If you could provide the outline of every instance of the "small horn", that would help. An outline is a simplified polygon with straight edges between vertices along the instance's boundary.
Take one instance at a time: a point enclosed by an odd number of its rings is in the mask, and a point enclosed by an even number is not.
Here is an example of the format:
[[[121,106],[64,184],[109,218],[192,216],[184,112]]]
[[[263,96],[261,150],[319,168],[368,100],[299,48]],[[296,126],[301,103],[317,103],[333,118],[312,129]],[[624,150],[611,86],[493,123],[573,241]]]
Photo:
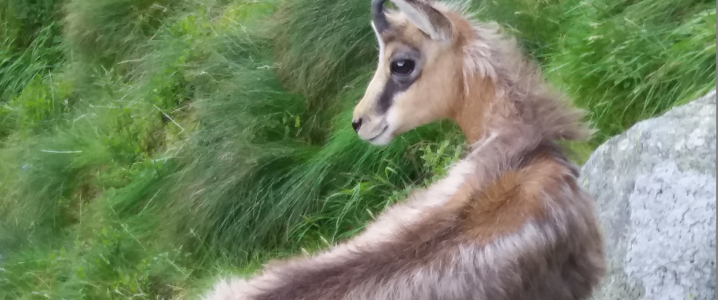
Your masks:
[[[389,23],[387,20],[384,9],[384,4],[386,0],[372,0],[372,5],[371,10],[373,23],[377,32],[381,33],[389,28]]]

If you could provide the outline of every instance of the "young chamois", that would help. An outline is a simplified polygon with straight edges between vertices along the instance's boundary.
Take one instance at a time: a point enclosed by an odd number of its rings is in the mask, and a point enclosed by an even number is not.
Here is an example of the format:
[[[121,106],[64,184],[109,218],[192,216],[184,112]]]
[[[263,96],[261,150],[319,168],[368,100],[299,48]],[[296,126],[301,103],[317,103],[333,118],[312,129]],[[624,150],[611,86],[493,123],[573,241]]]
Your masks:
[[[547,87],[534,64],[524,58],[513,40],[500,35],[496,26],[471,22],[460,10],[427,0],[391,0],[400,11],[387,11],[382,0],[372,0],[372,25],[379,43],[379,61],[377,70],[363,98],[355,109],[352,125],[362,139],[376,145],[385,145],[398,135],[425,124],[447,118],[456,122],[472,146],[470,152],[450,170],[447,177],[386,210],[358,236],[317,255],[270,263],[256,278],[221,281],[205,299],[218,300],[510,300],[574,300],[587,299],[605,272],[603,243],[591,198],[577,184],[578,169],[564,155],[556,141],[585,139],[591,132],[581,121],[582,114],[566,105],[561,98]]]

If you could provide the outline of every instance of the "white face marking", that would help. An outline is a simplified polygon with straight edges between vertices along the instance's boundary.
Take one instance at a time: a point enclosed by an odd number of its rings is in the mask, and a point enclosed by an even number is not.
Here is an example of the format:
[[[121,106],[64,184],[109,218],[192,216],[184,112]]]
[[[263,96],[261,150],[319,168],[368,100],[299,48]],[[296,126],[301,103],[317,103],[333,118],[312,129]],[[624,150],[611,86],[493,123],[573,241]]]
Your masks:
[[[375,33],[379,48],[379,56],[378,63],[380,67],[383,63],[384,51],[385,46],[377,29],[373,21],[370,23],[374,33]]]
[[[384,117],[387,119],[383,122],[379,122],[379,124],[384,124],[388,123],[386,128],[383,132],[379,133],[370,132],[368,133],[365,132],[366,128],[359,133],[360,138],[366,140],[371,144],[375,146],[385,146],[389,144],[392,140],[392,134],[395,128],[396,122],[389,120],[389,117]],[[383,68],[384,60],[385,46],[377,29],[373,21],[370,23],[373,30],[376,36],[379,48],[378,63],[378,69]],[[372,136],[368,137],[365,135],[372,135],[374,134],[379,134]],[[387,115],[391,115],[388,112]],[[380,130],[383,128],[377,128]]]
[[[368,141],[368,142],[374,146],[386,146],[393,140],[387,130],[385,132],[379,135],[379,136],[372,140]]]
[[[397,111],[394,104],[389,109],[385,115],[386,130],[373,139],[367,142],[375,146],[385,146],[389,144],[393,139],[393,135],[396,129],[397,125],[401,123],[401,121]],[[394,98],[398,98],[400,94],[396,94]]]

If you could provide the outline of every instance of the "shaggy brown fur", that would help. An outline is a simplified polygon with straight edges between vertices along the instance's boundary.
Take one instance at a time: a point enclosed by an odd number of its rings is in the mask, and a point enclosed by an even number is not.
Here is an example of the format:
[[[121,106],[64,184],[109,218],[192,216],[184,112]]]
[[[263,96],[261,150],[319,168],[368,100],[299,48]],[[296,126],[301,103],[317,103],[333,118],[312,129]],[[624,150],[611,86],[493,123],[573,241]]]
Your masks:
[[[381,47],[379,66],[365,96],[356,108],[354,124],[360,137],[376,144],[385,144],[401,133],[441,118],[450,118],[460,126],[472,144],[471,152],[451,169],[447,177],[388,209],[360,235],[317,255],[275,262],[265,267],[262,273],[248,281],[237,279],[220,282],[206,300],[367,300],[371,299],[420,300],[490,299],[495,300],[586,300],[605,272],[603,244],[591,198],[576,184],[578,169],[564,155],[556,140],[575,140],[587,137],[590,132],[580,120],[581,113],[568,107],[557,94],[548,89],[535,66],[524,59],[513,41],[502,37],[489,25],[472,23],[460,12],[426,0],[392,0],[402,12],[384,13],[381,0],[373,0],[373,23]],[[397,78],[388,67],[397,56],[416,60],[416,71],[411,76]]]

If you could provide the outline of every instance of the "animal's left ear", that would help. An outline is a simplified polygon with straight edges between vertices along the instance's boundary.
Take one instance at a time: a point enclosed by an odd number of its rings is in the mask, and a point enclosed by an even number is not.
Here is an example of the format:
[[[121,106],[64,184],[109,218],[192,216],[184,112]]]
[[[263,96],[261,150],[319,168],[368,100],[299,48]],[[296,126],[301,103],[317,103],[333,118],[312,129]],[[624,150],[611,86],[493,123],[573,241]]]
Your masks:
[[[446,40],[451,39],[452,31],[452,27],[451,23],[447,17],[431,5],[428,0],[391,0],[407,18],[409,21],[434,40]]]

